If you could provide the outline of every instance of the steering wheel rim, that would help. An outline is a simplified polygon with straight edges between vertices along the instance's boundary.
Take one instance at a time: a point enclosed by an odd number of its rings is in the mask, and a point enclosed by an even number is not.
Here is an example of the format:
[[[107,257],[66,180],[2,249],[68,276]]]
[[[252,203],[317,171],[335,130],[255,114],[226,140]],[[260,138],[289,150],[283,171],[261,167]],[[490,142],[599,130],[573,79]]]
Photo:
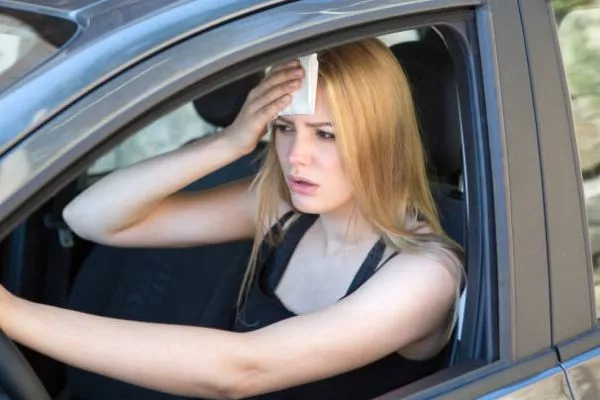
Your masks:
[[[4,389],[11,400],[51,400],[50,396],[28,362],[13,342],[0,330],[0,361],[0,388]]]

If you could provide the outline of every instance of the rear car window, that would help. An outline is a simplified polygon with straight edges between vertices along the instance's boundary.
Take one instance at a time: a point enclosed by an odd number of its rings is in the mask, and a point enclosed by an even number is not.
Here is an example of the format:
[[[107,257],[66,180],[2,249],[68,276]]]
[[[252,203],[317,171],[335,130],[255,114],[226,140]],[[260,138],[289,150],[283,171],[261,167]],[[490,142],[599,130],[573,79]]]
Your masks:
[[[57,52],[77,31],[77,25],[73,22],[56,17],[0,7],[0,92],[44,62]]]

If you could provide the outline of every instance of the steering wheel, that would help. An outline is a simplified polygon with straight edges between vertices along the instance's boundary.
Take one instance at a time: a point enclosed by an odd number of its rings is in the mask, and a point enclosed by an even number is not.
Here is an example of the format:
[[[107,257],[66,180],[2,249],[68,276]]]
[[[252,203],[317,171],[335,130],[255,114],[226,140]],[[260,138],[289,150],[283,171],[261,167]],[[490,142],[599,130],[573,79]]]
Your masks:
[[[2,395],[1,389],[4,389],[10,400],[51,400],[50,396],[29,364],[13,342],[0,330],[0,370],[0,396]]]

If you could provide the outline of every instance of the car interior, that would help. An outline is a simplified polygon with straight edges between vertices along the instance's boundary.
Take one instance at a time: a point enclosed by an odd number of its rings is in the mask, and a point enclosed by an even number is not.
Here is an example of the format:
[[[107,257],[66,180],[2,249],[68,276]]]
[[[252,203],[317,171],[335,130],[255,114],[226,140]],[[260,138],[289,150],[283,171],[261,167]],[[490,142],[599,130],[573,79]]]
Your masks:
[[[208,324],[216,328],[229,326],[231,313],[226,308],[234,304],[252,242],[245,241],[181,249],[151,249],[115,248],[89,242],[74,235],[61,218],[62,209],[73,197],[107,173],[130,162],[119,158],[119,154],[133,152],[134,143],[142,137],[134,135],[106,154],[18,226],[2,243],[2,281],[8,289],[28,299],[103,316],[144,321],[191,325]],[[412,40],[389,41],[390,47],[405,70],[412,89],[427,156],[431,187],[446,233],[464,247],[467,246],[467,206],[463,176],[462,131],[455,65],[444,38],[435,27],[415,28]],[[180,114],[198,123],[172,141],[164,140],[168,128],[154,125],[161,137],[154,136],[146,131],[150,141],[131,162],[143,159],[146,154],[155,155],[153,148],[168,151],[231,124],[249,92],[264,76],[258,73],[237,80],[185,105],[170,115]],[[171,399],[177,397],[148,390],[64,365],[27,349],[20,348],[52,396],[61,399]],[[262,142],[254,152],[194,183],[183,190],[201,190],[255,174],[260,165],[260,154],[267,142]],[[464,361],[460,356],[462,321],[460,317],[454,336],[454,351],[448,362],[449,366]],[[215,272],[210,282],[199,282],[200,277],[206,277],[201,268],[213,268]],[[217,290],[201,290],[209,285]]]

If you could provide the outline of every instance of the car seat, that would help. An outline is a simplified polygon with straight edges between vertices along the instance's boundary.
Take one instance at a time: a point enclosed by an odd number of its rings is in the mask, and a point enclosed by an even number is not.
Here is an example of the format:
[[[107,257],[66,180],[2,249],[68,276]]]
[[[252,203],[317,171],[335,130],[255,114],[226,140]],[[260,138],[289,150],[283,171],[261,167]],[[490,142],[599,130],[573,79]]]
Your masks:
[[[189,325],[199,325],[225,329],[231,325],[237,296],[251,247],[251,241],[239,241],[230,243],[181,249],[152,249],[118,248],[101,245],[95,245],[81,267],[73,285],[68,304],[71,309],[104,316],[142,321]],[[91,400],[98,399],[175,399],[179,397],[145,389],[75,368],[67,367],[67,390],[62,398]],[[262,78],[262,74],[254,74],[241,79],[194,102],[195,108],[205,120],[214,125],[225,126],[231,123],[242,105],[248,92]],[[192,184],[183,190],[200,190],[253,175],[258,171],[257,158],[263,144],[250,154]]]

